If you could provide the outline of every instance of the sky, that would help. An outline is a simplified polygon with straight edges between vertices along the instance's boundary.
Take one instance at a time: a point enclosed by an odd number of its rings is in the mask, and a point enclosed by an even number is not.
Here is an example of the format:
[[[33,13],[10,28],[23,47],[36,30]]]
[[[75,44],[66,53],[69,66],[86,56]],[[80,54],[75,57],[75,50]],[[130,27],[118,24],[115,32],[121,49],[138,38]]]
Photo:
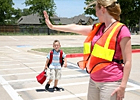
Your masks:
[[[56,15],[59,17],[68,17],[68,18],[76,16],[84,13],[84,7],[86,7],[85,2],[84,4],[85,0],[54,0],[54,1],[56,5]],[[24,2],[26,1],[24,0],[13,0],[14,4],[15,2],[14,8],[17,8],[15,9],[19,8],[22,9],[27,8],[29,7],[25,6]]]

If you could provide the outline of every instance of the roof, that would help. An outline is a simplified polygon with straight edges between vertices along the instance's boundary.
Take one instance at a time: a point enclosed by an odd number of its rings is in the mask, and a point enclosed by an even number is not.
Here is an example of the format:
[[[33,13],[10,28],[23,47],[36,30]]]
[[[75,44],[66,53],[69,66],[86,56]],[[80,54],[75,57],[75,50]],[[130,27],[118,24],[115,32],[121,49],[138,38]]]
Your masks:
[[[69,18],[59,18],[59,20],[53,20],[55,24],[61,24],[65,25],[68,24],[72,24],[74,22]]]
[[[83,14],[82,15],[76,16],[71,19],[73,19],[73,23],[77,24],[80,20],[82,23],[82,24],[86,24],[89,20],[91,17],[88,17]]]
[[[75,24],[79,24],[80,23],[84,25],[87,24],[90,18],[93,20],[92,17],[88,17],[83,14],[81,15],[80,15],[70,18],[62,17],[58,17],[55,15],[52,17],[51,18],[55,25],[56,23],[58,25],[59,24],[63,24],[63,25],[75,23]],[[30,14],[32,15],[24,16],[23,16],[20,18],[19,19],[17,22],[19,24],[27,24],[25,25],[30,24],[35,24],[33,25],[37,24],[40,25],[41,24],[40,20],[42,20],[42,16],[41,18],[38,14]]]
[[[62,18],[57,17],[53,18],[55,17],[50,18],[54,21],[55,24],[64,24],[62,25],[67,24],[72,24],[73,23],[78,24],[80,21],[82,24],[86,24],[89,20],[90,18],[93,19],[90,17],[88,17],[83,14],[81,15],[80,15],[70,18],[60,17]]]
[[[19,24],[41,24],[40,21],[40,19],[43,17],[41,17],[37,14],[30,14],[32,15],[24,16],[23,16],[20,18],[19,19],[17,22]]]

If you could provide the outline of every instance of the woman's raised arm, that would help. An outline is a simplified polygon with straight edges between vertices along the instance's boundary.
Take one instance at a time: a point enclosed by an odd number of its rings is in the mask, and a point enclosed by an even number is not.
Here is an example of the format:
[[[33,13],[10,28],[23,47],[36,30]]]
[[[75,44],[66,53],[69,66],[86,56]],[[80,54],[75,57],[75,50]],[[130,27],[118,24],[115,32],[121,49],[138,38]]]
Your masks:
[[[50,22],[49,17],[46,11],[43,11],[45,19],[45,22],[46,24],[50,29],[59,31],[70,32],[84,35],[88,35],[92,29],[92,25],[78,25],[74,24],[62,25],[54,25]]]

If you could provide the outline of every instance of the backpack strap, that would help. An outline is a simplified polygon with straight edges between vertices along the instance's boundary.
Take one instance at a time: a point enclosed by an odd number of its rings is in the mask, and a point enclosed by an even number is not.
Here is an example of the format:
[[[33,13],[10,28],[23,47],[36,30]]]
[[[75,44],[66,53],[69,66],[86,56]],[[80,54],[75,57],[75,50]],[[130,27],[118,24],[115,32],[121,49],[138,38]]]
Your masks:
[[[64,51],[60,50],[60,56],[59,61],[61,65],[62,66],[64,62],[63,59],[62,55],[63,57],[63,52]],[[52,62],[54,49],[50,51],[50,61],[49,59],[48,68],[49,66]]]
[[[53,50],[51,50],[50,53],[50,57],[49,64],[53,63],[52,62],[53,56]]]
[[[64,51],[60,50],[60,63],[62,67],[63,63],[63,58],[62,55],[63,57],[63,52]]]

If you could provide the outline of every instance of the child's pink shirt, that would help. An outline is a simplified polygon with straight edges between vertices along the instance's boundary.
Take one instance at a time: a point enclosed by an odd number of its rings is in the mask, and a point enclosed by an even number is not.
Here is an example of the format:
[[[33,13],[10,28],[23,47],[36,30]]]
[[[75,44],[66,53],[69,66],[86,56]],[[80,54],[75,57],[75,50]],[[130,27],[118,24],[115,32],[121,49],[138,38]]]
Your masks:
[[[122,79],[123,73],[123,67],[121,66],[122,65],[115,62],[112,62],[111,64],[100,70],[92,74],[90,74],[91,79],[97,82],[111,82],[116,81]],[[125,26],[123,26],[118,37],[117,42],[118,40],[117,45],[116,52],[114,57],[115,59],[119,59],[121,54],[120,41],[125,37],[131,37],[131,35],[129,29]],[[105,26],[103,25],[96,35],[96,37],[95,35],[92,42],[93,46],[96,41],[97,40],[102,36],[103,32],[103,30]]]

